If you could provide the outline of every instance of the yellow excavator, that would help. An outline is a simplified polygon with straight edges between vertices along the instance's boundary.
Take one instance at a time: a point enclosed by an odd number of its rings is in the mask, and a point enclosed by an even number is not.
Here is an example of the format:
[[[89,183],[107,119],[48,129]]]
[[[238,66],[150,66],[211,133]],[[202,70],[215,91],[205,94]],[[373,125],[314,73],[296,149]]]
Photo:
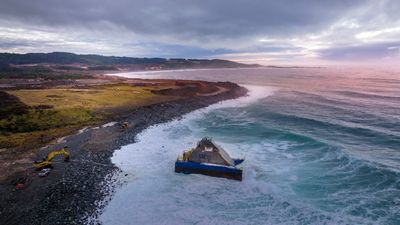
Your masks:
[[[68,147],[65,147],[60,150],[50,152],[49,154],[40,161],[34,161],[34,166],[37,170],[41,170],[45,168],[52,168],[52,159],[57,155],[63,155],[64,157],[64,161],[67,162],[69,161],[70,153],[65,149]]]

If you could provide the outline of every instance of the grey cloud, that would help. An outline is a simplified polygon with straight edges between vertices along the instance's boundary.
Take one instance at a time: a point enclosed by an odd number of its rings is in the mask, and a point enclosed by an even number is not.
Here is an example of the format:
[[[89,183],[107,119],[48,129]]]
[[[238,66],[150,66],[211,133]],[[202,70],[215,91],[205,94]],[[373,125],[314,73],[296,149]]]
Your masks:
[[[165,1],[159,0],[138,1],[122,0],[118,1],[104,0],[66,0],[52,0],[30,1],[22,0],[2,0],[0,10],[1,17],[19,21],[30,24],[40,24],[44,26],[81,26],[91,29],[100,29],[108,24],[117,27],[122,27],[135,33],[152,35],[157,34],[179,36],[183,38],[190,38],[204,40],[211,40],[215,38],[228,38],[245,36],[269,34],[273,36],[279,36],[303,33],[319,29],[325,26],[351,8],[365,1],[357,0],[352,1],[342,0],[331,1],[309,0],[300,0],[294,1],[286,0],[276,1],[256,0],[252,1],[238,0],[227,1],[209,0],[198,1],[176,0]]]
[[[57,51],[61,50],[82,53],[112,54],[134,56],[197,57],[213,58],[211,57],[245,53],[261,53],[274,53],[263,55],[267,57],[277,56],[303,58],[318,56],[323,59],[334,60],[358,58],[378,58],[395,55],[395,48],[389,48],[400,34],[393,32],[382,35],[383,39],[379,43],[363,44],[356,38],[357,34],[366,31],[375,31],[384,28],[398,27],[400,23],[400,1],[394,0],[332,0],[328,1],[314,0],[173,0],[67,0],[2,0],[0,7],[0,28],[19,28],[43,34],[43,40],[30,34],[12,33],[2,40],[0,31],[0,49],[22,51]],[[354,22],[354,27],[342,25],[350,22]],[[310,40],[310,36],[316,35],[316,39]],[[317,50],[330,45],[329,49]]]
[[[8,49],[18,47],[22,47],[20,46],[25,47],[30,46],[33,44],[25,41],[6,41],[0,40],[0,48],[4,49]]]
[[[395,23],[400,21],[400,1],[396,0],[382,0],[378,1],[370,1],[371,4],[366,4],[363,6],[369,8],[369,13],[364,14],[360,19],[363,23],[367,23],[372,22],[370,23],[383,22],[388,22]],[[376,20],[380,20],[381,21],[376,21]]]
[[[368,44],[352,46],[345,46],[326,49],[319,51],[319,56],[324,59],[333,60],[362,60],[379,59],[383,59],[389,57],[394,57],[400,55],[400,42],[392,42],[390,43],[384,43]]]

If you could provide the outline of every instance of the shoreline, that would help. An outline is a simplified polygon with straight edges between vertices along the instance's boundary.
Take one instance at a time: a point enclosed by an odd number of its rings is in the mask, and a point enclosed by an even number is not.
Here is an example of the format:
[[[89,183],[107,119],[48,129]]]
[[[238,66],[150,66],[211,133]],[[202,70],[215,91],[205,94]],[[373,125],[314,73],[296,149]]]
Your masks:
[[[153,70],[134,70],[122,71],[124,70],[118,71],[110,71],[106,73],[103,74],[106,76],[114,76],[118,77],[131,78],[123,75],[128,74],[149,74],[162,73],[167,72],[165,73],[172,72],[182,72],[201,71],[205,71],[218,69],[223,70],[235,70],[252,69],[256,69],[265,68],[265,66],[257,66],[255,67],[236,67],[234,68],[230,67],[210,68],[191,68],[183,69],[185,68],[179,69],[173,69]],[[143,79],[145,78],[140,78],[135,77],[131,79]],[[181,79],[184,80],[186,79]]]
[[[119,169],[110,161],[114,151],[125,145],[134,143],[136,135],[151,126],[173,120],[193,111],[222,101],[241,97],[247,95],[247,89],[231,82],[220,82],[228,87],[227,91],[213,95],[197,96],[144,106],[132,110],[127,114],[118,118],[115,125],[88,129],[82,132],[66,137],[63,142],[52,145],[40,151],[44,153],[68,145],[71,155],[71,162],[67,163],[59,161],[53,162],[56,166],[48,177],[42,179],[35,177],[30,181],[25,190],[19,191],[11,191],[10,187],[1,185],[0,193],[9,193],[1,197],[1,203],[0,221],[5,224],[80,224],[84,223],[97,224],[97,217],[102,208],[112,194],[113,190],[104,190],[104,183],[110,182],[113,174],[118,173]],[[124,130],[120,127],[123,122],[127,122],[130,126]],[[36,174],[36,172],[28,171]]]

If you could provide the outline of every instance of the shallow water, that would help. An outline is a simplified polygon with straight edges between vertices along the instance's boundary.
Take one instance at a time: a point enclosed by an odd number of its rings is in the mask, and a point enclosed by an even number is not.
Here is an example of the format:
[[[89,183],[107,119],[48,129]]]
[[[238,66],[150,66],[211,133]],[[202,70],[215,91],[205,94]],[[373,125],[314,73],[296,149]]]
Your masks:
[[[99,219],[105,224],[341,224],[400,224],[400,75],[391,71],[370,71],[330,69],[229,69],[223,70],[180,71],[156,73],[134,73],[126,75],[134,77],[227,80],[249,85],[250,96],[236,100],[227,101],[189,114],[182,119],[151,127],[139,135],[137,143],[126,146],[114,153],[113,162],[129,175],[125,185],[119,188]],[[174,174],[173,170],[175,158],[185,149],[194,145],[203,136],[211,137],[234,157],[245,156],[243,182],[197,175]]]

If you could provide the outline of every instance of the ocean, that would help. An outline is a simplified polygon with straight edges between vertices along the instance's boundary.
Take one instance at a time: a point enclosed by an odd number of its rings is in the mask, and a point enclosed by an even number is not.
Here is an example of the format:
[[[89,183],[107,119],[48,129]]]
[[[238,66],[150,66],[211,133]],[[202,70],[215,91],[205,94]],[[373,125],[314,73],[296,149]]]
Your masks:
[[[112,161],[128,175],[119,177],[122,182],[100,216],[100,221],[105,224],[290,224],[400,224],[400,73],[384,69],[298,68],[257,68],[253,69],[218,69],[125,73],[119,75],[129,77],[154,78],[195,79],[215,81],[233,81],[250,89],[249,95],[235,100],[228,100],[188,114],[180,119],[148,128],[139,135],[136,143],[125,146],[115,152]],[[234,157],[245,157],[242,182],[199,175],[174,174],[174,162],[183,150],[193,146],[204,136],[210,137]]]

